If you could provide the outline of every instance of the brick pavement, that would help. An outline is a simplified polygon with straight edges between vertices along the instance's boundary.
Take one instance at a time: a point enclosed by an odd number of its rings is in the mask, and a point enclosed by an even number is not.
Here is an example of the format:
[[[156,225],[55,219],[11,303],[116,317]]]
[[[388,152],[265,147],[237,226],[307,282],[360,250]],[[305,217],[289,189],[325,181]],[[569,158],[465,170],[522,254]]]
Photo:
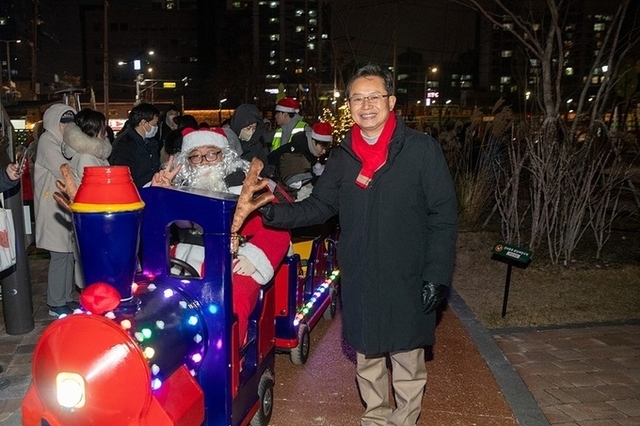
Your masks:
[[[571,426],[601,426],[640,425],[640,322],[633,322],[625,325],[588,325],[577,327],[531,331],[499,332],[493,336],[498,345],[519,374],[552,425]]]

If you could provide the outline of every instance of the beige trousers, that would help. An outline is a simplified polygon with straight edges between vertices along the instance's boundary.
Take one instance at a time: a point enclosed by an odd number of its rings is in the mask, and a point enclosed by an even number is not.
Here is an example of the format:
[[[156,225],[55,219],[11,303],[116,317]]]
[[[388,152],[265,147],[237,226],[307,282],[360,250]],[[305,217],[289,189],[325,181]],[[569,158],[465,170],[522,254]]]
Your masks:
[[[357,381],[361,395],[366,405],[366,409],[361,419],[361,426],[406,426],[415,425],[420,414],[422,401],[427,375],[423,348],[409,351],[393,353],[389,354],[392,367],[392,384],[397,408],[393,410],[389,400],[389,382],[385,355],[367,357],[361,353],[357,353]]]

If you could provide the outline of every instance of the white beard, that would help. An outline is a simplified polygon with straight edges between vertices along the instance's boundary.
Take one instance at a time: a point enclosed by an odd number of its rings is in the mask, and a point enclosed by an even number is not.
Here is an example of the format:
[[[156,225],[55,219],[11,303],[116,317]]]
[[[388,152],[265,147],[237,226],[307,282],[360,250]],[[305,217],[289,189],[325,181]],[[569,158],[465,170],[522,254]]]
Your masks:
[[[191,175],[189,179],[188,185],[196,188],[214,191],[227,192],[228,190],[227,186],[224,180],[226,173],[225,167],[223,163],[218,163],[220,164],[199,166],[193,167]]]

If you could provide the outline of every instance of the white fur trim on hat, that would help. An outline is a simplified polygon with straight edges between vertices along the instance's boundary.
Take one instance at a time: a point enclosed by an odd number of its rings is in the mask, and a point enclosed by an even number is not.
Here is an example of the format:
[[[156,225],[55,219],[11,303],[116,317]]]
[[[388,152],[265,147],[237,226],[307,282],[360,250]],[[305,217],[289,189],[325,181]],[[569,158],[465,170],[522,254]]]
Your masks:
[[[196,130],[184,135],[181,150],[187,153],[193,149],[204,146],[215,146],[222,149],[228,147],[228,139],[215,131],[207,130]]]

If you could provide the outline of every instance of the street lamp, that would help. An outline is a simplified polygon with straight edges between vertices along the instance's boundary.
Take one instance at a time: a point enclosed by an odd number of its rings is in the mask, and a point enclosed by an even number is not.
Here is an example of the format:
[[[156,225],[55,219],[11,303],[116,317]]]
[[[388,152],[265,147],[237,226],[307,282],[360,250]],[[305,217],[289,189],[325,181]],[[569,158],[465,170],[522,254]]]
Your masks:
[[[222,104],[227,101],[227,98],[222,98],[224,99],[219,100],[219,125],[221,128],[222,124],[222,117],[221,112]]]
[[[145,84],[144,72],[142,69],[142,63],[141,59],[138,59],[141,55],[146,53],[148,56],[152,56],[156,53],[152,50],[146,51],[142,50],[130,59],[126,61],[118,61],[118,65],[120,66],[132,64],[135,72],[136,96],[134,105],[138,105],[142,101],[141,96],[142,94],[141,85]]]
[[[5,43],[6,49],[7,62],[8,84],[8,85],[10,92],[12,87],[11,72],[11,68],[10,61],[11,63],[10,52],[10,48],[9,44],[12,43],[21,43],[21,39],[17,39],[15,40],[0,40],[0,42],[1,42]],[[0,68],[0,87],[2,86],[1,67]]]

